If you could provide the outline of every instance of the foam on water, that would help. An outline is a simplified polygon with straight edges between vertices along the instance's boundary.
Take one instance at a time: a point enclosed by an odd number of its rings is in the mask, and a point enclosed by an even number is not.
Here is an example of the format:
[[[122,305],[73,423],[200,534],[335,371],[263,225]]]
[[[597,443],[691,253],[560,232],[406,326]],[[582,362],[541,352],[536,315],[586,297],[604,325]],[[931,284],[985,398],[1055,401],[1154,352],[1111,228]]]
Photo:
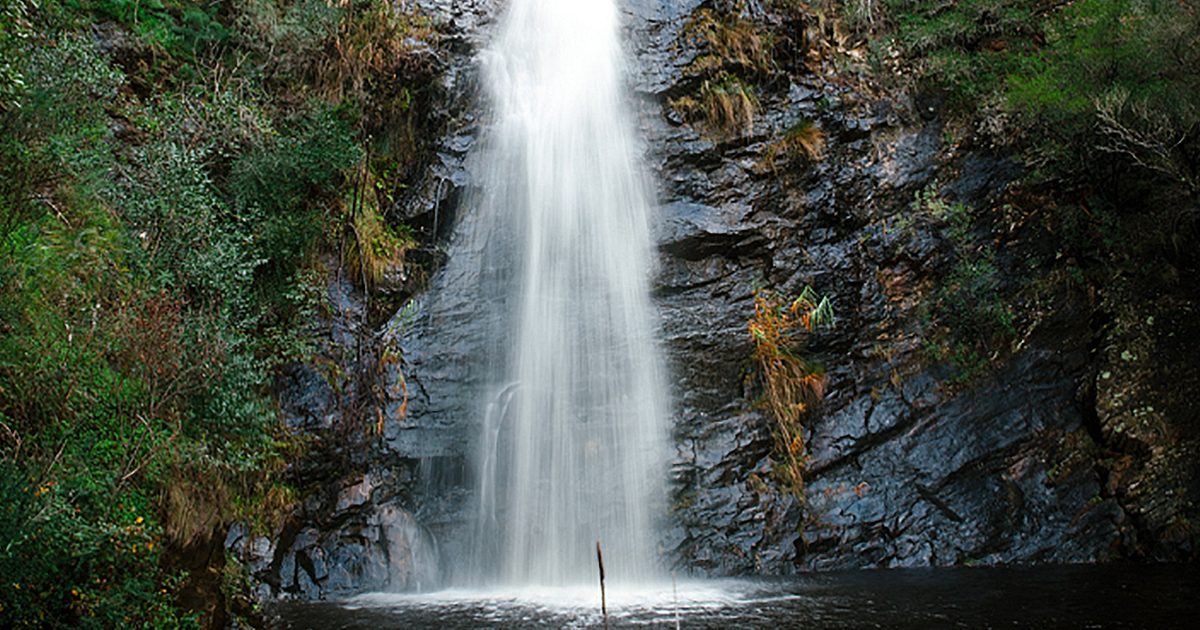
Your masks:
[[[508,623],[514,620],[540,620],[565,627],[594,627],[603,622],[598,585],[575,587],[506,587],[485,589],[453,589],[427,594],[370,594],[357,597],[342,605],[351,610],[373,609],[391,611],[399,615],[421,610],[429,613],[470,611],[474,619]],[[646,584],[609,589],[606,598],[610,621],[636,625],[669,622],[676,618],[689,619],[698,615],[711,616],[727,611],[733,611],[752,604],[767,604],[782,598],[791,599],[796,596],[774,594],[764,597],[754,584],[726,581],[691,582]]]

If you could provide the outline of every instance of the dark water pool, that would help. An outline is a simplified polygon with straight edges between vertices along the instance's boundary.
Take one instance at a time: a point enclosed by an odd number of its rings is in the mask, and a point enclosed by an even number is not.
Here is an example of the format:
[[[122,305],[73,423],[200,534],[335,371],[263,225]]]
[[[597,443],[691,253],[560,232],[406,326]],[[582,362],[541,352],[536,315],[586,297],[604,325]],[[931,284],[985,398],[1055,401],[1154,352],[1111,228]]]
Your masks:
[[[609,627],[706,629],[761,628],[1200,628],[1200,571],[1196,566],[1113,565],[1023,568],[969,568],[839,572],[784,579],[690,581],[625,590],[609,589]],[[536,589],[488,592],[450,591],[420,595],[373,594],[343,602],[279,604],[273,611],[281,628],[344,630],[510,628],[603,628],[598,588]]]

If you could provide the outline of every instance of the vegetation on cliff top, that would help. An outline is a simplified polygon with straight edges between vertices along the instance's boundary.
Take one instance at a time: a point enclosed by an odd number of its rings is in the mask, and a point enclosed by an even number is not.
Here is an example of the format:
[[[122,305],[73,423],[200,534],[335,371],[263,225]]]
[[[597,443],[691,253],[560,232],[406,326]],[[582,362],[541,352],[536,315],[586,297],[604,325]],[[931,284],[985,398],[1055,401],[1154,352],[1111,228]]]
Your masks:
[[[874,4],[868,23],[874,32],[879,66],[931,88],[943,90],[956,110],[991,142],[1012,148],[1029,168],[1031,188],[1042,186],[1060,201],[1061,212],[1046,217],[1081,257],[1105,257],[1128,262],[1166,259],[1171,265],[1195,266],[1194,242],[1200,222],[1200,72],[1200,6],[1174,0],[1014,0],[943,3],[924,0],[891,0]]]
[[[381,0],[255,0],[239,3],[156,0],[1,0],[0,5],[0,618],[12,627],[175,627],[214,622],[224,611],[209,610],[203,619],[180,608],[176,596],[210,577],[180,572],[186,554],[222,534],[229,519],[286,495],[276,480],[291,440],[280,430],[268,385],[277,366],[311,352],[303,332],[323,305],[322,252],[346,251],[351,276],[374,287],[387,264],[401,264],[407,241],[381,215],[416,158],[417,89],[402,80],[413,73],[409,36],[426,34],[428,26]]]

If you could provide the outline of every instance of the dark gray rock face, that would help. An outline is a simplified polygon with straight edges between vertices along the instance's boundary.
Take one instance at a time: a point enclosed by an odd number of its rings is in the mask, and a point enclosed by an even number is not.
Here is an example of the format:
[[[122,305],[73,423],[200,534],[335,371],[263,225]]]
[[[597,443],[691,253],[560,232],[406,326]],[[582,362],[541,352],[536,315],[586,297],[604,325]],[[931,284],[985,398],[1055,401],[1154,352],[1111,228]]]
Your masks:
[[[914,196],[925,189],[989,213],[1021,170],[1003,156],[948,147],[936,103],[914,115],[912,104],[866,99],[838,81],[803,69],[775,77],[760,91],[761,113],[752,130],[734,139],[713,140],[677,119],[668,101],[691,90],[684,69],[698,54],[680,34],[692,8],[646,1],[630,3],[631,34],[641,66],[633,81],[643,95],[643,132],[662,189],[658,236],[662,258],[656,293],[675,377],[677,454],[672,470],[677,486],[671,527],[663,540],[680,568],[708,574],[779,573],[819,569],[988,563],[1094,561],[1120,555],[1130,528],[1125,509],[1104,485],[1094,456],[1080,453],[1095,446],[1081,389],[1093,361],[1089,305],[1079,291],[1060,294],[1054,315],[1026,329],[1016,350],[998,359],[994,368],[964,384],[954,381],[955,371],[927,355],[922,338],[931,334],[924,308],[955,261],[954,246],[937,226],[912,210]],[[833,330],[815,333],[808,350],[828,366],[828,388],[823,408],[808,420],[806,489],[802,500],[753,481],[771,476],[771,424],[750,382],[752,346],[747,329],[756,285],[795,295],[807,284],[832,299],[840,319]],[[762,168],[768,149],[798,120],[810,120],[828,140],[824,159]],[[1037,243],[1017,243],[996,253],[1004,270],[1037,250]]]
[[[381,325],[375,324],[363,292],[334,272],[328,283],[329,314],[312,325],[318,348],[316,361],[284,368],[275,385],[285,426],[306,437],[307,453],[289,464],[288,480],[298,491],[302,502],[273,532],[262,534],[242,524],[231,528],[225,544],[260,583],[260,597],[311,599],[339,598],[367,591],[422,591],[443,585],[443,538],[461,519],[465,438],[459,426],[466,413],[469,366],[479,333],[470,327],[477,306],[467,294],[453,292],[459,281],[442,274],[433,279],[425,295]],[[492,0],[417,0],[414,10],[428,17],[436,33],[429,42],[414,42],[415,53],[435,75],[436,111],[423,112],[426,127],[437,137],[429,139],[430,164],[411,178],[409,192],[388,215],[390,219],[410,225],[425,245],[408,256],[430,269],[454,270],[457,262],[446,263],[445,249],[455,230],[469,222],[458,218],[460,201],[471,181],[467,157],[475,142],[481,114],[476,109],[476,54],[498,9]],[[393,290],[412,292],[404,277]]]
[[[306,521],[293,521],[274,538],[253,533],[244,525],[234,526],[227,536],[226,547],[235,553],[264,583],[262,596],[319,599],[343,597],[366,591],[419,591],[440,585],[438,553],[435,540],[410,512],[400,507],[398,498],[383,499],[388,492],[379,487],[397,484],[396,479],[380,478],[368,474],[359,481],[339,490],[334,506],[319,500],[304,506],[304,513],[318,515]]]

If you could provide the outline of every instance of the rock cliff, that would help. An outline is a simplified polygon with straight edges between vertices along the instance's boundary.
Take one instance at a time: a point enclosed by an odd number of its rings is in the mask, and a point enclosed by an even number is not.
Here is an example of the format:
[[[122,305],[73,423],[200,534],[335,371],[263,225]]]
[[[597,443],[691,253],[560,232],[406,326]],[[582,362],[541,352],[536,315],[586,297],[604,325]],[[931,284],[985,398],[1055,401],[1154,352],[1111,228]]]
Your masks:
[[[1013,207],[1041,202],[1017,195],[1022,167],[1001,148],[950,125],[937,92],[892,93],[807,51],[831,45],[815,16],[781,18],[751,2],[746,17],[790,36],[795,54],[755,78],[758,115],[736,134],[714,134],[680,114],[677,100],[702,88],[694,68],[704,46],[688,29],[703,1],[633,0],[625,11],[646,157],[659,185],[655,295],[676,398],[672,503],[662,547],[671,563],[683,570],[713,575],[774,574],[837,568],[1048,562],[1087,562],[1139,556],[1178,560],[1195,558],[1197,407],[1186,393],[1200,382],[1195,360],[1180,343],[1195,326],[1195,302],[1170,292],[1145,300],[1148,289],[1119,278],[1101,287],[1072,273],[1081,264],[1036,222],[1013,220]],[[228,543],[248,558],[274,594],[314,598],[374,589],[419,589],[436,582],[459,552],[456,537],[470,503],[469,451],[481,401],[476,360],[490,344],[488,316],[504,307],[502,293],[480,292],[480,252],[462,246],[471,228],[471,158],[487,116],[475,104],[474,60],[497,8],[492,2],[418,2],[433,17],[441,37],[428,54],[436,56],[441,95],[431,162],[392,217],[415,226],[426,243],[420,259],[430,274],[425,292],[387,322],[357,332],[361,296],[335,281],[330,293],[343,308],[326,322],[329,353],[355,353],[368,342],[381,389],[382,432],[368,441],[339,438],[334,389],[310,367],[298,366],[279,388],[285,417],[337,453],[353,446],[366,452],[337,465],[296,464],[319,488],[277,537],[254,537],[235,529]],[[792,296],[808,285],[833,301],[837,323],[812,335],[805,351],[827,367],[826,397],[806,422],[806,483],[802,498],[771,487],[771,422],[754,381],[748,325],[757,287]],[[987,299],[998,299],[1013,316],[986,355],[964,362],[953,355],[957,331],[933,310],[965,263],[986,260]],[[818,132],[824,145],[818,155],[778,154],[777,147],[800,123]],[[945,208],[967,213],[971,221],[956,224]]]

